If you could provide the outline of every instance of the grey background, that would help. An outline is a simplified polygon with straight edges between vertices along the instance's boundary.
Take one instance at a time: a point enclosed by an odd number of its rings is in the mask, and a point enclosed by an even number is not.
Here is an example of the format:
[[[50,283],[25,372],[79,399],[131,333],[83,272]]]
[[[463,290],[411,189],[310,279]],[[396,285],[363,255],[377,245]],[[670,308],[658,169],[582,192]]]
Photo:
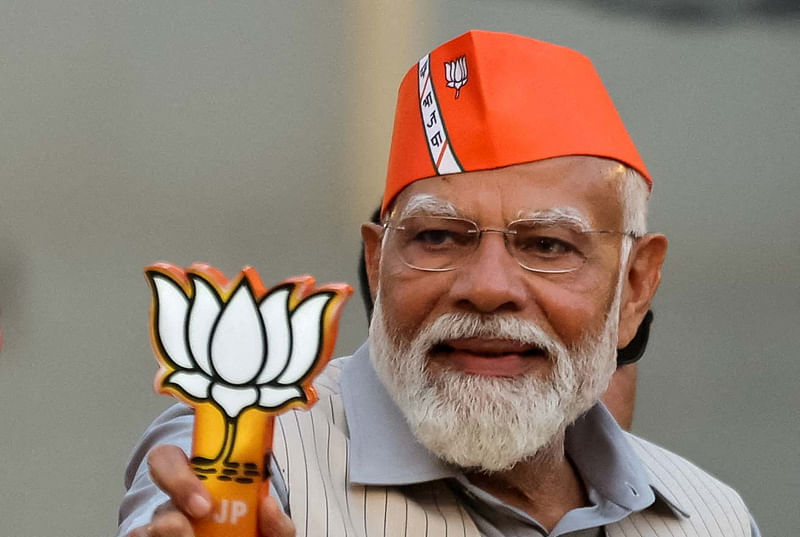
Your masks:
[[[232,274],[245,263],[256,266],[268,285],[298,273],[312,272],[320,281],[356,281],[357,228],[377,202],[382,188],[396,87],[405,71],[428,49],[472,27],[520,33],[577,48],[593,58],[655,178],[651,226],[671,237],[651,347],[643,362],[635,431],[688,457],[740,490],[766,535],[793,535],[797,529],[798,467],[799,292],[800,44],[797,15],[766,16],[744,9],[719,10],[697,20],[687,15],[655,17],[640,5],[631,12],[623,2],[468,1],[402,2],[207,2],[1,1],[0,32],[0,300],[5,341],[0,361],[0,535],[31,536],[111,535],[115,532],[124,461],[143,428],[170,400],[151,392],[155,365],[147,334],[149,295],[141,267],[159,259],[182,264],[206,260]],[[337,352],[350,353],[364,337],[366,322],[357,296],[344,316]]]

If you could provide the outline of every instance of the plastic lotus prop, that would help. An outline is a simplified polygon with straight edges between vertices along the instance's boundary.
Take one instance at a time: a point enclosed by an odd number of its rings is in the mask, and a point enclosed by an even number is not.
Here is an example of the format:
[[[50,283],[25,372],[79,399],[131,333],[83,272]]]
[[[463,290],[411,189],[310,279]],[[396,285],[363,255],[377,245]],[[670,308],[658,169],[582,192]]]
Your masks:
[[[332,354],[341,310],[353,289],[344,283],[315,287],[311,276],[291,278],[267,291],[254,268],[246,267],[232,281],[209,265],[195,264],[186,269],[164,263],[157,263],[144,269],[153,294],[150,328],[152,344],[160,366],[154,384],[157,392],[173,395],[195,408],[195,420],[191,461],[195,472],[211,492],[215,504],[212,516],[194,525],[197,536],[254,536],[258,534],[255,507],[259,498],[267,492],[274,415],[291,408],[309,408],[318,399],[311,381],[324,368]]]

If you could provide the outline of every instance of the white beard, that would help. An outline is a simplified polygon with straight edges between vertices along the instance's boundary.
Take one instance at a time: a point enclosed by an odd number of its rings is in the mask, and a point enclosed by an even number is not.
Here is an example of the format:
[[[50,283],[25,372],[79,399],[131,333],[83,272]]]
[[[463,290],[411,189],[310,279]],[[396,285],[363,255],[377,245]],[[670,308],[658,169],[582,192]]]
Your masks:
[[[405,417],[415,438],[440,459],[461,467],[493,472],[509,469],[519,462],[545,452],[547,446],[559,439],[566,428],[599,400],[614,373],[621,285],[620,280],[602,330],[598,333],[585,335],[579,343],[569,348],[534,324],[509,315],[444,314],[427,326],[408,344],[400,340],[397,333],[386,327],[392,325],[382,308],[379,289],[370,330],[370,356],[378,376]],[[473,337],[511,340],[543,348],[554,364],[546,379],[535,373],[512,378],[479,376],[446,369],[433,375],[428,367],[428,353],[433,346],[446,340]]]

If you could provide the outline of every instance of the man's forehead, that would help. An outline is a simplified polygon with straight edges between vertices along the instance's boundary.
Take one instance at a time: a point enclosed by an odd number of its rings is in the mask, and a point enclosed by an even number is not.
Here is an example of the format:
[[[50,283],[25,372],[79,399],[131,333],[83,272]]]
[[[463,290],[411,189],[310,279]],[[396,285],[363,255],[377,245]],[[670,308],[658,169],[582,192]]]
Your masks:
[[[627,169],[616,161],[592,157],[562,157],[486,171],[456,174],[420,180],[407,186],[396,199],[391,216],[406,215],[417,213],[456,217],[475,218],[485,211],[501,212],[504,220],[539,217],[584,223],[597,223],[596,213],[617,214],[620,210],[620,183]]]

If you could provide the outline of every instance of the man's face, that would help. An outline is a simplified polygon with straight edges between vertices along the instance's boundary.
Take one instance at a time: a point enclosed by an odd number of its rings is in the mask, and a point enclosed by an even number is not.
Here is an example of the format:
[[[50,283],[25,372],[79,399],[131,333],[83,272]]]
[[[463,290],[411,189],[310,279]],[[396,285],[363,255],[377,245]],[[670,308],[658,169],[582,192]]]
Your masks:
[[[587,331],[598,331],[610,303],[618,272],[620,240],[601,240],[602,246],[579,270],[565,274],[537,274],[522,268],[506,249],[502,234],[484,234],[477,252],[458,269],[444,272],[425,272],[408,267],[400,258],[389,236],[380,255],[379,283],[384,311],[399,339],[409,341],[426,325],[443,313],[468,312],[487,314],[511,314],[536,323],[548,333],[568,345],[579,341]],[[559,211],[582,218],[589,229],[622,230],[622,214],[617,185],[625,169],[615,161],[578,156],[557,158],[495,170],[421,180],[409,185],[398,197],[393,214],[402,213],[408,203],[422,196],[433,196],[452,205],[460,214],[486,228],[505,228],[509,222],[539,211]],[[432,369],[453,368],[480,374],[510,376],[548,367],[548,360],[521,358],[514,348],[501,357],[502,346],[476,342],[449,350],[431,352]]]
[[[613,371],[618,301],[621,239],[601,240],[581,268],[566,274],[538,274],[521,267],[507,250],[501,233],[485,233],[477,250],[453,271],[427,272],[409,267],[401,258],[389,230],[379,253],[379,267],[371,267],[378,280],[378,296],[372,332],[373,356],[379,374],[406,415],[415,433],[432,451],[456,464],[498,470],[534,453],[598,399]],[[619,163],[592,157],[563,157],[495,170],[421,180],[407,187],[397,199],[391,218],[398,218],[411,207],[415,215],[443,203],[482,228],[504,229],[509,222],[532,215],[561,215],[580,220],[585,229],[622,230],[622,216],[618,184],[625,170]],[[484,461],[493,451],[501,454],[490,461]]]

